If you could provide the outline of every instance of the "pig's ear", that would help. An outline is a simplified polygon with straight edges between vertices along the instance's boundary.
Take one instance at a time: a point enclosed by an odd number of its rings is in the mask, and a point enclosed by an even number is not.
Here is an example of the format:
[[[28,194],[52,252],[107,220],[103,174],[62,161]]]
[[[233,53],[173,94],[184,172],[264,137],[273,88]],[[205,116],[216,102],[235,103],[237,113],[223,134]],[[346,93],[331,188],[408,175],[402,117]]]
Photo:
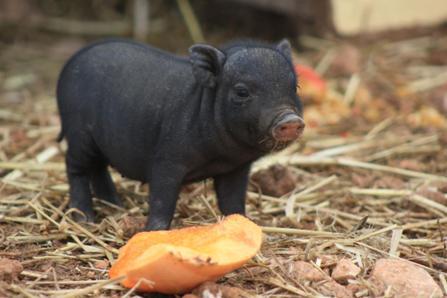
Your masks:
[[[291,45],[288,39],[283,39],[277,44],[276,49],[282,53],[291,61],[292,61],[292,50]]]
[[[225,54],[216,48],[209,45],[201,44],[196,44],[189,48],[190,58],[191,64],[192,62],[193,73],[197,81],[202,84],[206,87],[213,88],[216,84],[216,77],[221,70],[226,58]]]

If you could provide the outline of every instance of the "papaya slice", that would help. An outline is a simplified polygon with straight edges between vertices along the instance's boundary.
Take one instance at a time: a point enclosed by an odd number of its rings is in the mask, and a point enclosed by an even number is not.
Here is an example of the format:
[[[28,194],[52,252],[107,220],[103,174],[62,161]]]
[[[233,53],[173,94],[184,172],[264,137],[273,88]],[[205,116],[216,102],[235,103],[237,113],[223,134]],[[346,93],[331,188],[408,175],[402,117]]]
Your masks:
[[[215,225],[192,227],[167,231],[142,232],[133,236],[126,245],[120,249],[118,260],[114,263],[109,272],[110,279],[125,275],[125,279],[121,282],[124,287],[131,288],[137,285],[139,291],[173,294],[183,293],[192,289],[205,281],[214,280],[240,267],[256,254],[260,248],[262,241],[262,232],[260,227],[242,215],[231,215]]]

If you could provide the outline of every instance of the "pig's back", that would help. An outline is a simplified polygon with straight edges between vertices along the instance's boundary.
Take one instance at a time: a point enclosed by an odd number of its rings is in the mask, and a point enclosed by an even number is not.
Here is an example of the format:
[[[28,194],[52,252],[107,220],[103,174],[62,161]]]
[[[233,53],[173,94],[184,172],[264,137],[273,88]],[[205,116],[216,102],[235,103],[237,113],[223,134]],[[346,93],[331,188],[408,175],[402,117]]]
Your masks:
[[[80,134],[93,138],[95,144],[107,160],[125,175],[135,179],[141,179],[145,173],[133,173],[138,169],[142,169],[141,164],[150,162],[150,155],[148,151],[152,148],[158,133],[158,129],[165,115],[176,106],[181,105],[180,101],[184,99],[186,90],[179,88],[174,88],[180,83],[187,85],[187,77],[192,78],[190,67],[186,59],[174,56],[138,43],[123,41],[105,41],[88,46],[80,51],[68,61],[61,74],[58,84],[57,96],[64,134],[68,138],[78,138]]]
[[[188,70],[189,66],[186,59],[169,54],[157,49],[135,42],[119,40],[110,40],[96,43],[82,49],[68,61],[61,73],[58,84],[57,96],[60,110],[68,113],[79,109],[85,104],[101,101],[112,96],[116,101],[122,100],[128,102],[150,96],[164,95],[176,81],[181,74]]]

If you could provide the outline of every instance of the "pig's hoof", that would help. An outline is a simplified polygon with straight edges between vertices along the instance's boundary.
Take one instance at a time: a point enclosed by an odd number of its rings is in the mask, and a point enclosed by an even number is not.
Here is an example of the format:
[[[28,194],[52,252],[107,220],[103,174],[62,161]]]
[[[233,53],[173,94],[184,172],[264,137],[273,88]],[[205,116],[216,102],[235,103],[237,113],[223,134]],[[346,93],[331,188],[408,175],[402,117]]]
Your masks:
[[[80,223],[93,223],[95,217],[93,212],[83,212],[78,210],[74,210],[74,211],[70,213],[71,217],[75,222]]]
[[[149,220],[146,224],[144,228],[145,231],[156,231],[165,230],[169,230],[170,226],[170,222],[167,222],[163,220]]]

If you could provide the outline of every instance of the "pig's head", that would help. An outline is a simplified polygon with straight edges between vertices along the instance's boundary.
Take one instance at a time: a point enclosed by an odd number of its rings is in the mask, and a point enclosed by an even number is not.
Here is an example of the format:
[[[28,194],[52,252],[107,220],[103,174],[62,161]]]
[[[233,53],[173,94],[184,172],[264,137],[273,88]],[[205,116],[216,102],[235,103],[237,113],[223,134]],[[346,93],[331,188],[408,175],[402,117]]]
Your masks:
[[[253,44],[236,44],[221,50],[208,45],[194,45],[190,49],[193,72],[197,82],[205,87],[213,90],[215,105],[218,109],[218,113],[215,117],[221,119],[227,131],[237,140],[264,152],[280,150],[295,140],[301,135],[304,128],[301,103],[297,93],[297,81],[291,57],[291,45],[286,39],[273,46]]]

